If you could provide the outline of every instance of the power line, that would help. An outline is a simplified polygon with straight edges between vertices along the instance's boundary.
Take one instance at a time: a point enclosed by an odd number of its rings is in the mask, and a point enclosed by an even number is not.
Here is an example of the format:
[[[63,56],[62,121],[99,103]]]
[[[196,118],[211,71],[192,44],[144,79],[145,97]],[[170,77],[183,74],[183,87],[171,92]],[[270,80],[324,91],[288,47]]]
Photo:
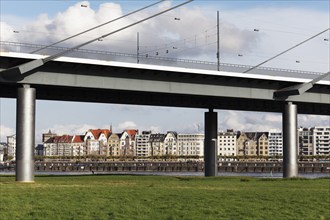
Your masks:
[[[213,35],[213,33],[205,35],[205,32],[209,32],[210,30],[214,30],[216,27],[211,26],[213,27],[204,31],[199,33],[200,34],[195,34],[176,41],[174,41],[167,43],[162,44],[158,46],[157,45],[151,46],[143,46],[145,49],[149,47],[155,47],[156,49],[147,50],[142,53],[145,54],[149,54],[147,53],[157,52],[161,50],[166,50],[174,47],[177,49],[182,48],[182,47],[186,48],[189,43],[194,43],[196,48],[197,46],[197,41],[199,41],[202,39],[204,40],[207,36],[208,42],[210,38],[217,35],[215,32]]]
[[[246,73],[266,63],[287,52],[299,46],[316,37],[330,30],[330,28],[328,28],[323,31],[322,31],[315,35],[301,42],[286,50],[274,56],[259,64],[243,72],[244,73]]]

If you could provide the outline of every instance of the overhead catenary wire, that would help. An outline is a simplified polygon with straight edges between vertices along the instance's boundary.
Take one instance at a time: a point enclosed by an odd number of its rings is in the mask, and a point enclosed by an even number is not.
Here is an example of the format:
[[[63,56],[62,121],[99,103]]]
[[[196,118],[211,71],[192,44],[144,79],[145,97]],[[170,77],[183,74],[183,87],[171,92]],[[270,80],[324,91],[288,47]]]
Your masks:
[[[101,27],[116,21],[131,15],[146,9],[156,5],[166,0],[161,0],[157,2],[144,7],[129,13],[114,19],[107,22],[101,24],[92,28],[86,30],[71,36],[64,39],[56,42],[52,44],[46,46],[37,50],[31,52],[31,53],[35,53],[42,50],[55,45],[63,42],[78,36]]]
[[[194,43],[196,48],[196,41],[199,41],[206,38],[205,33],[206,31],[209,32],[212,30],[215,30],[216,27],[213,27],[212,25],[212,27],[199,33],[200,34],[197,33],[193,35],[185,37],[184,38],[179,40],[173,41],[159,45],[149,46],[142,46],[146,49],[145,50],[142,54],[146,54],[154,52],[158,52],[162,50],[164,50],[175,47],[176,49],[181,48],[187,48],[187,45]],[[211,33],[207,35],[208,41],[210,41],[210,37],[216,36],[216,33],[213,34],[212,31]],[[147,50],[147,48],[155,48],[157,49],[153,49]]]
[[[303,41],[278,54],[257,65],[254,66],[243,72],[244,73],[246,73],[252,70],[257,68],[262,65],[278,57],[279,56],[280,56],[289,51],[305,43],[326,32],[330,30],[330,28],[328,28],[324,30]]]

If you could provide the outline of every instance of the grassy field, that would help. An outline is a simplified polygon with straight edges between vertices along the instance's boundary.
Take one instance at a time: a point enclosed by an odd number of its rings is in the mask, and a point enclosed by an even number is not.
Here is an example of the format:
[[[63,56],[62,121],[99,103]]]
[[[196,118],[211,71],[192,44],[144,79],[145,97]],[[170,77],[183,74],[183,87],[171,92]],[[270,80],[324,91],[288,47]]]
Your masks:
[[[330,219],[330,179],[270,179],[239,177],[218,177],[214,178],[192,177],[145,176],[93,175],[95,176],[37,176],[34,183],[16,183],[13,176],[0,176],[0,189],[1,195],[0,220],[25,219],[62,219],[91,219],[196,219],[286,219]]]

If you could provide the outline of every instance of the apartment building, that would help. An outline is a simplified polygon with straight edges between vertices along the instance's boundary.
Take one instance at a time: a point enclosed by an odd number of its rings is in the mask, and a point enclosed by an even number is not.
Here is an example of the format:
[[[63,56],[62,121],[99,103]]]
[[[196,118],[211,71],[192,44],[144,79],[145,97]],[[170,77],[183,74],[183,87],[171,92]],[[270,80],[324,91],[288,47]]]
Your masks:
[[[73,136],[67,135],[63,135],[61,136],[57,136],[49,138],[44,144],[43,147],[43,155],[46,156],[71,156],[73,155],[72,146],[72,142]]]
[[[326,127],[315,127],[311,128],[313,136],[313,140],[312,138],[313,144],[313,151],[314,155],[329,155],[330,153],[330,126]]]
[[[75,135],[74,137],[73,135],[72,144],[72,156],[82,156],[86,155],[86,150],[85,146],[84,137],[83,135]]]
[[[268,132],[238,132],[237,135],[237,155],[240,156],[268,156]]]
[[[298,154],[303,156],[314,155],[315,153],[313,145],[314,141],[313,138],[314,140],[313,130],[310,128],[299,128],[298,131]]]
[[[167,155],[178,155],[177,140],[177,133],[173,131],[168,131],[165,137],[164,144],[164,154]]]
[[[178,134],[177,142],[178,150],[178,155],[183,156],[204,156],[204,134]]]
[[[126,157],[127,156],[135,156],[135,140],[137,133],[138,135],[138,130],[126,130],[121,134],[120,139],[120,148],[119,155],[122,156]]]
[[[7,154],[15,159],[16,157],[16,134],[8,136],[7,137]]]
[[[271,156],[283,156],[283,143],[282,132],[277,131],[273,130],[271,130],[270,132],[269,130],[268,141],[268,155]]]
[[[117,133],[113,133],[109,136],[108,140],[107,144],[108,144],[109,151],[109,155],[112,156],[119,156],[120,154],[120,138],[121,134]]]
[[[235,132],[232,130],[228,130],[225,132],[219,132],[218,135],[218,155],[221,156],[236,156],[237,152],[236,146],[237,144],[236,132]]]
[[[109,129],[90,129],[85,133],[84,140],[86,147],[86,153],[92,155],[105,155],[109,154],[108,145],[108,137],[110,136],[111,132]]]
[[[164,146],[165,134],[162,134],[158,133],[156,134],[151,134],[149,140],[151,151],[151,156],[161,156],[165,155],[165,150]]]
[[[151,135],[151,131],[144,131],[140,134],[136,135],[136,142],[135,140],[136,146],[136,156],[141,157],[147,157],[151,156],[151,149],[149,140]]]
[[[0,162],[3,162],[4,160],[5,151],[7,144],[5,143],[0,143]]]
[[[269,152],[268,154],[269,147],[268,132],[264,132],[262,133],[258,133],[258,136],[256,136],[257,140],[257,155],[260,156],[268,156]]]

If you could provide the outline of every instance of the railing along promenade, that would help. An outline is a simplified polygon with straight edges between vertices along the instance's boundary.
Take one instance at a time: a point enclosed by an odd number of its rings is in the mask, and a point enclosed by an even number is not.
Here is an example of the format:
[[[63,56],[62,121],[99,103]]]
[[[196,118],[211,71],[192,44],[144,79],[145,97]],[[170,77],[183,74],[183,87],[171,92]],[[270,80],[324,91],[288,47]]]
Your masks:
[[[61,162],[35,162],[35,171],[38,172],[112,172],[204,172],[204,162],[197,161],[179,162],[168,162],[164,161],[146,162],[122,162],[118,161],[114,162],[82,162],[76,163],[59,161]],[[231,162],[218,162],[218,172],[250,173],[267,173],[274,172],[272,173],[283,172],[282,162],[242,162],[235,161]],[[299,162],[298,165],[299,173],[326,173],[330,174],[330,162]],[[0,164],[0,172],[10,172],[15,171],[15,163],[11,162]]]

